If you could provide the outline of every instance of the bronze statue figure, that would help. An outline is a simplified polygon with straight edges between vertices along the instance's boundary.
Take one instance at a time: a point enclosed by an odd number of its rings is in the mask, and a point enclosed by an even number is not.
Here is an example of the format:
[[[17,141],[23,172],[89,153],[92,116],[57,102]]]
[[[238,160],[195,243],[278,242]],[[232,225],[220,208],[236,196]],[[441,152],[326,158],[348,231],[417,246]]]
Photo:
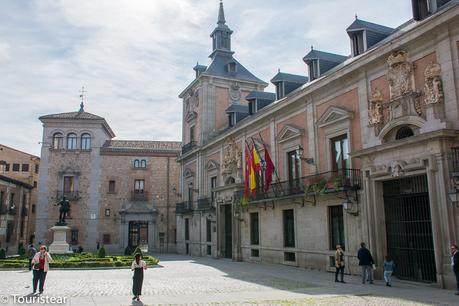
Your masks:
[[[66,225],[65,219],[66,219],[67,214],[70,210],[70,202],[65,198],[67,197],[63,196],[62,200],[58,202],[55,206],[59,206],[60,204],[59,213],[59,219],[56,225]]]

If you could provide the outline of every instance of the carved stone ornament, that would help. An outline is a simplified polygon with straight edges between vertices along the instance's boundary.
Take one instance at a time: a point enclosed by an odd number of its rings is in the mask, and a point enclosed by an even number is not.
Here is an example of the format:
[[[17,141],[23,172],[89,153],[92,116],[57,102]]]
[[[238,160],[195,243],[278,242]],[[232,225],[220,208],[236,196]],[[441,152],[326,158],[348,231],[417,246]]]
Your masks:
[[[396,161],[394,161],[391,165],[390,170],[391,168],[391,175],[393,178],[397,178],[403,176],[404,176],[405,172],[403,168],[401,163]]]
[[[382,107],[383,97],[380,91],[376,88],[372,93],[370,100],[369,119],[369,125],[374,125],[382,123],[383,115],[382,111]]]
[[[241,91],[240,87],[238,83],[234,83],[236,84],[231,85],[229,93],[230,97],[230,100],[233,102],[239,102],[241,97]]]
[[[387,61],[389,68],[387,75],[387,79],[389,83],[390,91],[390,98],[391,100],[407,94],[413,92],[413,69],[412,65],[408,60],[408,53],[404,50],[400,50],[392,52]]]
[[[224,149],[224,156],[222,168],[222,174],[224,177],[231,176],[237,178],[240,176],[242,167],[242,151],[238,147],[234,139],[230,139]]]
[[[188,122],[196,118],[198,110],[199,102],[199,91],[195,91],[191,90],[190,91],[185,101],[185,118],[187,122]]]
[[[425,93],[425,97],[424,100],[426,105],[441,103],[444,101],[444,94],[442,86],[441,73],[441,67],[439,64],[431,62],[426,68],[424,73],[425,79],[425,85],[424,89]]]

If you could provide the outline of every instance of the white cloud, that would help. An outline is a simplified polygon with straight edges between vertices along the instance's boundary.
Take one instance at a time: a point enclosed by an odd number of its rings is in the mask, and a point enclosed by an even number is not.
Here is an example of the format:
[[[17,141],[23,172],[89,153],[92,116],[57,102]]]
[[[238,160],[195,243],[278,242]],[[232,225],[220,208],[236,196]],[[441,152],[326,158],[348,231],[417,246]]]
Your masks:
[[[41,124],[37,119],[40,115],[77,110],[79,105],[78,90],[83,84],[88,88],[86,110],[106,118],[119,138],[130,139],[181,140],[181,102],[177,96],[195,77],[192,68],[197,61],[206,65],[211,51],[210,33],[216,25],[218,0],[97,0],[45,0],[25,1],[5,0],[0,3],[0,83],[0,142],[39,155],[38,142],[41,138]],[[397,26],[409,18],[410,11],[406,1],[388,0],[383,2],[359,0],[302,1],[296,0],[280,2],[272,0],[224,0],[227,24],[234,30],[233,43],[236,58],[257,76],[267,81],[274,75],[278,68],[286,72],[305,74],[307,68],[301,60],[313,43],[318,49],[335,52],[350,53],[345,29],[352,21],[356,12],[361,18],[391,26]]]

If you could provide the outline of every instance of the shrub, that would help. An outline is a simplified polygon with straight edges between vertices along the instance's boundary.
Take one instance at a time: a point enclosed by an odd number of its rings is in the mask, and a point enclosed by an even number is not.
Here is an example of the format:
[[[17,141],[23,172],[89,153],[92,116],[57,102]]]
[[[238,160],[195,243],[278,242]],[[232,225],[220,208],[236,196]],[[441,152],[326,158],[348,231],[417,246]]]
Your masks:
[[[116,267],[124,266],[125,264],[123,262],[119,261],[115,261],[114,264]]]
[[[105,258],[106,254],[106,252],[104,246],[102,246],[98,251],[98,257],[101,258]]]
[[[132,246],[128,246],[125,248],[124,255],[129,256],[133,254],[134,248]]]
[[[22,242],[21,241],[18,245],[18,253],[20,256],[24,256],[26,252],[26,251]]]
[[[6,257],[6,253],[5,249],[1,248],[0,251],[0,259],[5,259]]]

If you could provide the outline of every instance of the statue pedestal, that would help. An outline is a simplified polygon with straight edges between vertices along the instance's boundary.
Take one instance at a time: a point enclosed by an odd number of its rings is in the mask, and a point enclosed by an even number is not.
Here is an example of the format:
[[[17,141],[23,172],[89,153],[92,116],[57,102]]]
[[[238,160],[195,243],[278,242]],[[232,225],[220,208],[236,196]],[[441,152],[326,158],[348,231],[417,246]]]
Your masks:
[[[67,232],[71,228],[67,226],[54,226],[50,229],[53,231],[53,237],[54,237],[53,241],[49,247],[49,252],[52,254],[62,254],[71,253],[73,252],[69,250],[69,245],[66,240],[67,238]]]

